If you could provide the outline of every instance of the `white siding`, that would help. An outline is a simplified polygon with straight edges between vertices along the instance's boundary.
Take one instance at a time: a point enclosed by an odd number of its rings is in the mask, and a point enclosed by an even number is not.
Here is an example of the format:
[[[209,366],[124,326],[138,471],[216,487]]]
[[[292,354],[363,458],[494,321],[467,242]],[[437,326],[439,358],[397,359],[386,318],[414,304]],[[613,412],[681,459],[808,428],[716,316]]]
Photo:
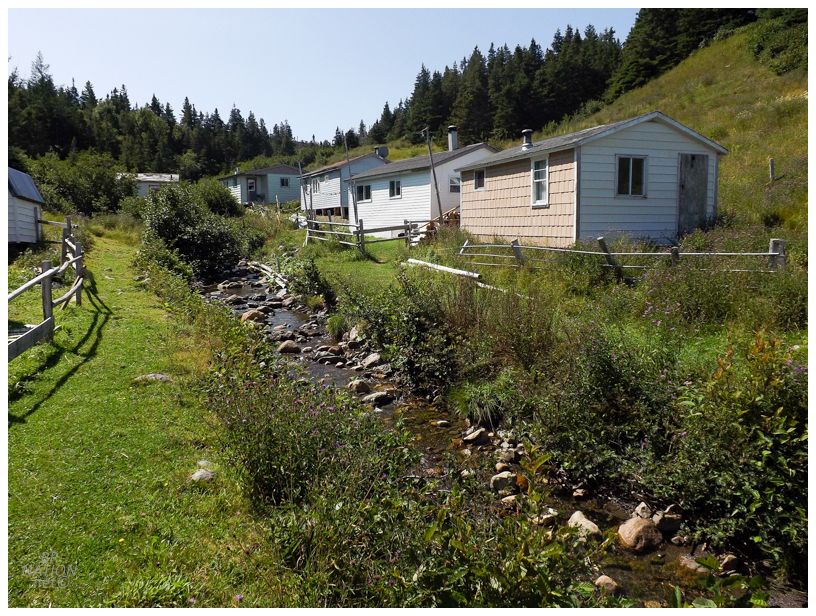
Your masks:
[[[8,242],[36,243],[38,239],[37,219],[39,212],[39,207],[35,204],[15,197],[9,192],[8,203]]]
[[[712,218],[715,213],[716,186],[718,155],[716,151],[676,130],[651,120],[581,146],[580,173],[579,235],[582,240],[593,239],[600,235],[612,236],[625,234],[634,237],[663,241],[676,236],[678,212],[678,175],[679,155],[683,153],[708,155],[707,215]],[[616,197],[616,159],[617,155],[646,156],[646,197]]]
[[[275,203],[276,195],[281,203],[293,200],[298,200],[300,197],[300,182],[298,176],[285,174],[267,174],[267,188],[266,199],[268,203]],[[289,187],[281,187],[281,178],[289,178]]]
[[[371,201],[358,201],[358,217],[363,220],[364,228],[372,228],[402,225],[405,220],[417,221],[430,219],[430,170],[358,180],[358,185],[371,185]],[[389,189],[391,180],[399,180],[401,184],[401,197],[391,199]],[[373,233],[377,237],[397,237],[400,231]]]
[[[441,212],[438,204],[435,191],[432,191],[431,197],[433,201],[432,211],[431,217],[437,217],[440,213],[444,213],[459,206],[461,193],[451,193],[449,187],[449,178],[452,176],[460,176],[454,170],[478,161],[483,159],[495,153],[486,147],[482,147],[473,151],[435,166],[440,199],[442,203]]]
[[[315,176],[320,182],[319,190],[311,195],[312,205],[315,210],[350,206],[351,202],[348,197],[348,188],[349,168],[344,164],[341,168]],[[351,174],[356,174],[386,164],[383,158],[369,156],[351,161]],[[304,180],[306,191],[300,191],[301,209],[307,210],[309,206],[309,195],[312,177],[307,176]]]

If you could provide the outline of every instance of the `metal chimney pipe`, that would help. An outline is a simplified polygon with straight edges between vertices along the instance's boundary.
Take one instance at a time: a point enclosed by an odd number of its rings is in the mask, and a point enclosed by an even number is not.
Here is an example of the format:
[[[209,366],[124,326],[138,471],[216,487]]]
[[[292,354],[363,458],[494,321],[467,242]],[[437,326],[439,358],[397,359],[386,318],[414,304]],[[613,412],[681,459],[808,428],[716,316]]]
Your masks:
[[[526,150],[532,147],[532,133],[533,133],[532,129],[524,129],[522,132],[523,141],[522,142],[522,149]]]
[[[457,126],[451,124],[448,128],[448,150],[453,151],[459,148]]]

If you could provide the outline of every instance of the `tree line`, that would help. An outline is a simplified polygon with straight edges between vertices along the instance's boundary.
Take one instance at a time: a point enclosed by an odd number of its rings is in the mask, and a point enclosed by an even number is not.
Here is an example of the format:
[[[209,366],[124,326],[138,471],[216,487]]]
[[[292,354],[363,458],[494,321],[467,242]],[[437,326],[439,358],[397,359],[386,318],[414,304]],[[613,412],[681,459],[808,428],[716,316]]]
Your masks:
[[[641,9],[623,45],[610,27],[599,32],[592,24],[582,31],[569,27],[557,30],[547,50],[533,40],[526,46],[491,45],[485,55],[477,46],[470,55],[438,71],[421,65],[410,94],[393,108],[386,102],[378,119],[343,131],[338,127],[332,141],[296,141],[287,120],[273,125],[271,130],[250,111],[246,117],[235,107],[224,121],[217,109],[203,114],[186,97],[180,115],[154,95],[149,103],[141,107],[131,104],[125,84],[99,99],[90,81],[79,91],[75,84],[57,87],[41,54],[33,62],[30,78],[24,80],[15,68],[8,79],[10,165],[21,159],[20,154],[36,158],[50,152],[62,159],[76,152],[89,150],[108,155],[127,171],[178,172],[186,180],[229,172],[243,161],[244,167],[283,162],[291,164],[322,162],[342,148],[398,140],[420,143],[426,126],[437,143],[444,143],[447,125],[456,124],[463,144],[516,137],[524,127],[537,130],[576,113],[588,113],[669,70],[710,38],[763,16],[757,9]]]

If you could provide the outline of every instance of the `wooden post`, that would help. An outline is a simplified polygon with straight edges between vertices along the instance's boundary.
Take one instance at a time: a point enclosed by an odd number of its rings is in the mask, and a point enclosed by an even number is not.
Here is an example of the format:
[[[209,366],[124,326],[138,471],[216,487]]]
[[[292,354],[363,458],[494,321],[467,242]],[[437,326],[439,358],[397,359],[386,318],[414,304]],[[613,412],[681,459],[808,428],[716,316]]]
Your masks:
[[[79,242],[77,240],[75,243],[77,252],[76,256],[82,257],[74,264],[77,279],[84,276],[85,267],[84,264],[84,252]],[[83,286],[81,283],[76,290],[76,305],[81,307],[81,295]]]
[[[511,242],[511,246],[515,257],[520,266],[524,264],[524,258],[522,252],[521,246],[518,239],[515,239]]]
[[[41,281],[42,291],[42,298],[43,320],[47,320],[53,316],[52,291],[52,276],[49,276]],[[51,269],[51,260],[46,260],[42,262],[42,271],[45,272]],[[50,341],[51,336],[47,337]]]
[[[776,238],[778,239],[770,239],[769,252],[771,254],[769,258],[769,265],[771,269],[785,269],[787,259],[785,247],[785,240]]]
[[[601,249],[605,254],[605,258],[608,265],[612,266],[614,268],[617,280],[620,281],[623,277],[622,269],[618,263],[612,255],[611,255],[603,236],[597,238],[597,240]]]
[[[671,255],[671,265],[675,265],[679,264],[680,257],[679,256],[679,249],[677,246],[673,246],[670,251]]]
[[[410,250],[411,244],[411,225],[409,220],[404,219],[404,223],[405,229],[404,233],[405,237],[406,245]]]
[[[365,241],[364,232],[363,219],[359,219],[358,224],[357,231],[357,235],[358,247],[361,253],[365,255]]]
[[[66,227],[62,227],[62,239],[60,263],[61,265],[66,260],[68,249],[66,242],[71,236],[72,232],[72,225],[70,216],[66,216]]]
[[[769,177],[771,183],[775,180],[775,161],[772,157],[768,159],[769,167]]]

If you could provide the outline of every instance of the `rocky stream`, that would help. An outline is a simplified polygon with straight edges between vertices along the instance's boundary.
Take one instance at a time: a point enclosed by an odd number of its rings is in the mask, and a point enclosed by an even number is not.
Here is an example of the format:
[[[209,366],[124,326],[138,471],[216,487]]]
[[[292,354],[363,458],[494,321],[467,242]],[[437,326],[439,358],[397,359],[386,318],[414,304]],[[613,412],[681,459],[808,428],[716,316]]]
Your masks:
[[[255,322],[279,351],[304,367],[313,380],[327,387],[346,387],[390,425],[399,419],[413,435],[423,457],[416,475],[454,482],[473,476],[494,496],[495,508],[485,514],[516,515],[519,500],[524,498],[524,479],[519,464],[528,453],[518,437],[508,432],[473,425],[448,410],[440,399],[428,399],[400,386],[393,370],[354,328],[337,342],[326,329],[326,309],[309,310],[299,297],[287,291],[285,278],[261,273],[254,264],[242,262],[221,283],[201,288],[206,301],[220,303],[230,308],[237,319]],[[544,531],[561,524],[576,527],[583,536],[616,535],[616,541],[602,561],[596,563],[597,577],[594,583],[610,592],[620,592],[644,607],[665,607],[675,585],[681,587],[690,599],[700,594],[701,580],[710,575],[756,574],[755,567],[732,554],[707,554],[705,545],[691,545],[683,533],[684,516],[675,506],[655,512],[645,503],[628,502],[592,493],[579,486],[553,485],[548,501],[549,513],[534,520]],[[772,585],[770,605],[791,607],[807,605],[806,593]],[[712,572],[696,561],[706,554],[717,557],[718,569]],[[485,458],[491,461],[487,472]],[[455,469],[450,461],[460,462]]]

